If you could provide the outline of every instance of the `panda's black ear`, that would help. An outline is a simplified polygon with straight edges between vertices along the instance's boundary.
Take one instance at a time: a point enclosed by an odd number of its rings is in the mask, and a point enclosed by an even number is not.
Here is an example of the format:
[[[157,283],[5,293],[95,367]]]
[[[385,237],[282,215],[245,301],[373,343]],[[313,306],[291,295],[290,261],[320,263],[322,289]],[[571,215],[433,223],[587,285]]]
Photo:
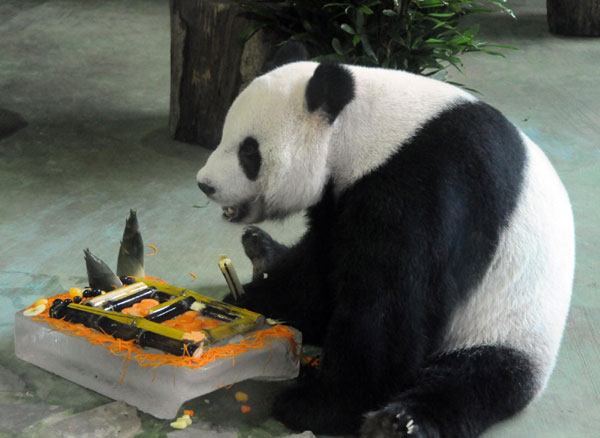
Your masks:
[[[339,114],[350,101],[354,98],[355,92],[355,85],[353,76],[349,69],[340,64],[327,62],[319,65],[308,83],[306,90],[306,96],[307,108],[311,112],[321,109],[327,116],[329,123],[333,123]]]
[[[294,41],[290,41],[277,49],[277,50],[269,61],[265,63],[263,70],[267,72],[286,64],[299,61],[304,61],[309,59],[309,52],[303,44]]]

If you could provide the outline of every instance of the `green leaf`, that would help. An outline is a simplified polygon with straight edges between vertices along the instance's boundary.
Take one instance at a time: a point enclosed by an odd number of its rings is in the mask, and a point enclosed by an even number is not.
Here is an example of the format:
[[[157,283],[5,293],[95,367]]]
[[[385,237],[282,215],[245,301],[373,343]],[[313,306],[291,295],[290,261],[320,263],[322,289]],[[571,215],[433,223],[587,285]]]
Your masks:
[[[446,5],[447,3],[440,0],[417,0],[416,2],[418,7],[421,8],[433,8],[442,7]]]
[[[493,47],[505,49],[510,50],[519,50],[518,48],[513,46],[507,45],[503,45],[491,43],[485,43],[485,46],[488,47]]]
[[[346,23],[343,24],[339,27],[346,32],[352,35],[356,34],[355,30],[351,26]]]
[[[358,7],[359,11],[366,15],[370,15],[374,14],[374,12],[371,8],[366,5],[362,5]]]
[[[421,44],[423,41],[423,37],[421,36],[419,36],[412,42],[411,49],[416,50],[420,48],[422,44]]]
[[[508,13],[512,18],[516,18],[513,11],[507,7],[503,4],[502,5],[503,1],[487,0],[491,3],[494,4],[500,9],[504,12]]]
[[[250,39],[254,33],[263,28],[267,27],[267,23],[262,23],[254,22],[256,23],[252,23],[244,29],[244,30],[240,35],[240,40],[243,44],[244,43]]]
[[[334,49],[336,53],[340,55],[344,55],[344,51],[343,50],[339,39],[337,38],[333,38],[331,44],[332,48]]]
[[[480,28],[479,24],[475,24],[475,25],[468,29],[469,30],[464,31],[464,35],[468,37],[473,37],[478,33]]]
[[[371,46],[367,36],[362,34],[361,39],[361,43],[366,54],[378,64],[379,62],[377,57]]]
[[[392,39],[394,41],[405,47],[407,47],[407,45],[405,41],[401,36],[397,35],[398,36],[393,36]]]
[[[363,29],[364,23],[364,15],[359,9],[356,13],[356,22],[355,22],[357,33],[361,33]]]
[[[505,57],[505,55],[503,53],[495,51],[485,49],[481,49],[478,51],[480,51],[487,54],[495,56]]]
[[[458,45],[463,44],[472,40],[470,39],[472,38],[464,36],[460,36],[452,39],[451,40],[447,42],[452,45]]]
[[[343,6],[347,7],[352,5],[349,3],[335,2],[333,3],[329,3],[322,6],[323,9],[326,8],[338,6]]]
[[[471,88],[468,87],[461,83],[452,81],[445,81],[448,83],[452,85],[457,86],[471,92],[476,93],[481,95],[482,93],[475,89]]]
[[[313,35],[309,33],[297,33],[299,34],[295,34],[290,37],[290,40],[295,41],[306,42],[310,42],[316,45],[318,44],[317,40],[315,39],[314,35]]]
[[[342,62],[402,69],[425,75],[446,71],[452,66],[460,71],[463,55],[469,52],[481,52],[499,57],[504,50],[514,50],[514,47],[497,45],[475,39],[479,32],[479,26],[473,21],[466,25],[463,20],[467,15],[498,12],[514,15],[506,6],[506,0],[365,0],[358,1],[344,0],[313,1],[283,0],[280,7],[274,8],[262,0],[233,0],[242,6],[244,13],[253,21],[242,37],[247,38],[263,27],[280,34],[282,41],[295,40],[310,46],[310,50],[319,55],[317,59],[334,59]]]
[[[312,58],[312,61],[318,62],[327,61],[335,61],[342,62],[346,61],[346,60],[345,56],[337,54],[338,53],[330,53],[332,54],[328,54],[319,56]]]

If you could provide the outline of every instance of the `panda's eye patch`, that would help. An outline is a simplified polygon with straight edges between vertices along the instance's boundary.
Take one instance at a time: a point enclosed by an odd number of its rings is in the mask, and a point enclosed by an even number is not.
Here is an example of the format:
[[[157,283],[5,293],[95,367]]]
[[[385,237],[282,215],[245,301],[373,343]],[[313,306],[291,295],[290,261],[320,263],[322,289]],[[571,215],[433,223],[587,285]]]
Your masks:
[[[261,158],[258,141],[252,137],[247,137],[240,145],[238,151],[238,158],[242,169],[247,178],[254,181],[258,176],[261,164]]]

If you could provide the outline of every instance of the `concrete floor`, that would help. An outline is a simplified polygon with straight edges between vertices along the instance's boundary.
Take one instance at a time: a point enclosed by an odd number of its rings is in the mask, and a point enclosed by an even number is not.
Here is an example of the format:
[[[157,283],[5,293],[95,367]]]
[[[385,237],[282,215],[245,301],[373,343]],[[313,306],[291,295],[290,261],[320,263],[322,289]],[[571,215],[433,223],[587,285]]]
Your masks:
[[[222,296],[226,289],[216,265],[219,253],[228,253],[245,281],[252,271],[239,242],[241,228],[222,222],[218,206],[205,204],[193,178],[210,151],[170,140],[167,129],[169,92],[169,25],[167,1],[133,0],[81,1],[1,0],[0,9],[0,325],[0,438],[51,436],[49,426],[74,414],[108,404],[110,400],[14,358],[13,314],[41,296],[51,295],[86,281],[82,250],[86,246],[114,267],[124,220],[130,208],[137,209],[145,243],[158,246],[158,254],[146,260],[147,273],[213,296]],[[489,15],[481,20],[484,39],[520,47],[504,59],[475,53],[465,57],[465,75],[452,73],[451,78],[480,91],[486,101],[499,108],[545,150],[556,167],[571,196],[577,225],[577,266],[572,309],[557,366],[545,395],[518,417],[492,428],[485,437],[600,437],[600,308],[598,263],[600,259],[600,88],[597,69],[600,64],[600,39],[561,38],[547,33],[544,0],[511,0],[519,20]],[[247,382],[235,386],[249,393],[256,405],[251,414],[241,415],[230,391],[222,390],[189,403],[203,422],[217,424],[222,428],[196,429],[195,436],[271,437],[286,434],[286,429],[271,418],[259,400],[279,386]],[[186,431],[174,433],[167,423],[133,410],[134,421],[118,433],[105,428],[106,436],[186,437]],[[265,228],[283,241],[292,242],[302,233],[303,221],[298,216],[282,224],[265,224]],[[52,434],[76,436],[55,427]],[[102,417],[98,410],[78,418]]]

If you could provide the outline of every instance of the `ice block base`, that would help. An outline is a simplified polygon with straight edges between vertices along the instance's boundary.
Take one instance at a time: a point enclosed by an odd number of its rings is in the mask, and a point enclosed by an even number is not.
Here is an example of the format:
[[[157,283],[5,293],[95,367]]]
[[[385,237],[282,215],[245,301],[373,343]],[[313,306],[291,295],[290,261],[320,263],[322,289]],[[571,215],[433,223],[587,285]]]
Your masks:
[[[184,402],[233,383],[252,378],[267,380],[284,380],[296,377],[299,371],[299,351],[293,351],[290,342],[286,339],[275,338],[271,343],[263,348],[250,350],[231,359],[219,359],[201,368],[194,369],[169,365],[163,365],[156,368],[142,367],[132,358],[125,371],[126,362],[123,358],[112,354],[104,347],[91,345],[85,338],[71,336],[50,328],[46,323],[33,320],[19,312],[15,316],[15,350],[17,357],[94,391],[116,400],[121,400],[158,418],[167,419],[174,418]],[[301,333],[293,329],[296,348],[301,349]],[[126,375],[120,385],[124,371]],[[235,337],[229,343],[237,342]]]

